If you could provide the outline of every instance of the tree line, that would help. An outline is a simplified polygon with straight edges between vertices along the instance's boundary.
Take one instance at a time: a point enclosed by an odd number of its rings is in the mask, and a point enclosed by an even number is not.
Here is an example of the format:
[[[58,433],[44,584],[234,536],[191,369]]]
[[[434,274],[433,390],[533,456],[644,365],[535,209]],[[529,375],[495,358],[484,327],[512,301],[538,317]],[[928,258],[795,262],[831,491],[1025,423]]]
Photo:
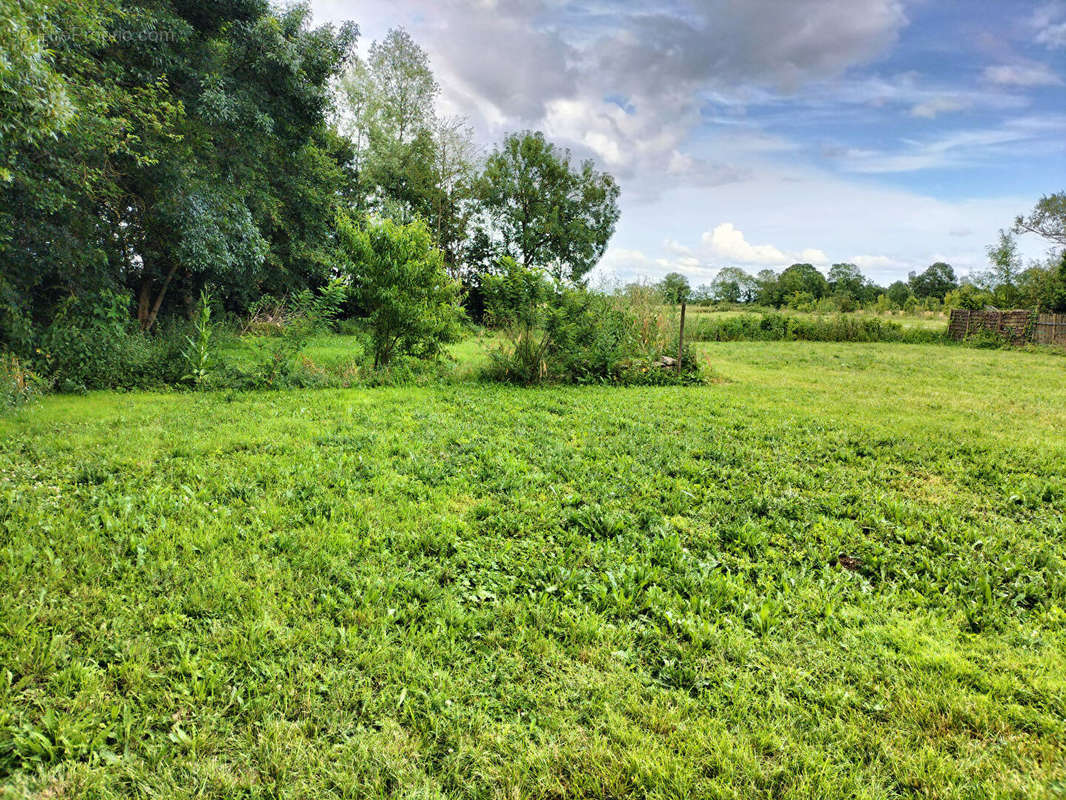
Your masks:
[[[767,269],[752,275],[739,267],[722,268],[710,283],[691,288],[686,277],[678,272],[667,273],[656,285],[666,303],[680,303],[753,305],[801,310],[848,311],[864,308],[883,310],[937,310],[943,308],[1021,307],[1049,311],[1066,311],[1066,251],[1058,249],[1066,245],[1066,195],[1053,195],[1043,198],[1029,216],[1017,218],[1012,232],[1001,231],[997,242],[988,248],[989,269],[960,279],[951,264],[936,262],[921,271],[911,271],[907,278],[882,287],[864,275],[856,264],[834,263],[825,275],[810,263],[796,263],[779,272]],[[1023,265],[1014,233],[1037,232],[1054,245],[1046,260]]]
[[[150,2],[18,0],[0,36],[5,59],[0,60],[0,344],[31,360],[45,342],[59,347],[56,327],[118,322],[124,313],[142,333],[195,317],[204,289],[224,313],[245,314],[264,298],[321,291],[338,279],[351,287],[341,313],[370,320],[389,315],[380,304],[426,274],[392,270],[389,253],[434,264],[448,282],[428,303],[474,291],[503,258],[577,283],[602,256],[618,219],[618,187],[613,179],[532,131],[510,133],[490,154],[479,153],[466,121],[436,114],[437,86],[425,53],[404,30],[394,30],[359,57],[356,24],[311,26],[308,5],[278,7],[265,0],[221,0],[207,4],[170,0]],[[409,304],[427,303],[416,291]]]

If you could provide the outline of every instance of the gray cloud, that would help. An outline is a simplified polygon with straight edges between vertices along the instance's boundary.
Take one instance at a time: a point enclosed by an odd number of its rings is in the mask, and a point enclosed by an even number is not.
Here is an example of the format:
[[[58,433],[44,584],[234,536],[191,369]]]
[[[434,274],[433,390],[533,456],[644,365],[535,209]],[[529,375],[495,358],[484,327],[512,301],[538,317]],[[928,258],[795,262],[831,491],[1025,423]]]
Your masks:
[[[418,19],[411,32],[429,51],[449,111],[467,114],[485,139],[497,139],[503,131],[523,127],[537,127],[581,156],[592,156],[621,179],[624,189],[648,196],[673,185],[710,186],[737,180],[744,175],[724,158],[714,161],[685,151],[689,134],[701,123],[701,108],[709,101],[725,103],[790,91],[811,82],[831,78],[889,48],[906,21],[900,0],[663,0],[656,6],[517,0],[445,0],[434,5],[410,0],[386,6],[380,17]],[[361,13],[378,14],[372,2]]]

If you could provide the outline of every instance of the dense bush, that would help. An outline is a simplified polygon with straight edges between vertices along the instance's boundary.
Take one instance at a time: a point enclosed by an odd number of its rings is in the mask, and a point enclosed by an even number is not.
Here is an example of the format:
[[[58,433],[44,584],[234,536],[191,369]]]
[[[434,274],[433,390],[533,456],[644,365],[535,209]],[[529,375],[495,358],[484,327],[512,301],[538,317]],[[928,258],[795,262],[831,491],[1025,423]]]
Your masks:
[[[430,233],[421,221],[401,226],[387,219],[378,222],[368,221],[361,225],[343,215],[337,226],[341,245],[350,260],[349,268],[353,295],[364,312],[365,326],[372,341],[373,367],[386,366],[396,357],[411,356],[426,358],[437,356],[443,345],[458,338],[463,313],[460,303],[460,286],[446,272],[441,252],[434,246]]]
[[[646,312],[651,304],[634,302],[625,294],[613,297],[551,280],[544,273],[519,266],[510,258],[503,258],[497,274],[487,277],[484,283],[487,321],[502,332],[507,343],[492,353],[491,378],[527,384],[555,381],[582,383],[606,382],[621,383],[670,383],[700,379],[698,363],[690,353],[683,361],[685,368],[682,374],[660,367],[658,361],[665,354],[669,339],[663,335],[663,309],[657,308],[654,321]]]
[[[183,347],[189,324],[173,320],[150,335],[137,330],[129,315],[130,297],[122,293],[104,291],[99,294],[67,299],[41,337],[35,366],[52,387],[60,391],[79,391],[104,388],[148,388],[177,382],[184,373]]]
[[[778,340],[931,343],[945,340],[942,333],[925,329],[911,328],[873,317],[839,315],[808,317],[779,313],[731,315],[727,316],[700,315],[690,327],[686,337],[696,341],[774,341]]]
[[[0,354],[0,409],[10,408],[24,404],[32,399],[40,393],[43,381],[23,364],[14,354]]]

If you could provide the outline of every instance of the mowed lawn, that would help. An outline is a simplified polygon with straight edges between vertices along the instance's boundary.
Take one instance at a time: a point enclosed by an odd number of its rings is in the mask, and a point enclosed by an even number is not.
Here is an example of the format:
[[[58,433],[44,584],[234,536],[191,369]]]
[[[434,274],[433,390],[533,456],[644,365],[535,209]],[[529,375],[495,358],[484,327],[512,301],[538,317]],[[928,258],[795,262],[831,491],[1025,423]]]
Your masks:
[[[1066,358],[1046,354],[891,344],[734,343],[701,347],[719,380],[698,387],[521,389],[462,381],[425,387],[235,394],[101,394],[52,398],[0,420],[0,788],[0,796],[220,798],[419,797],[811,797],[1062,797],[1066,781]]]

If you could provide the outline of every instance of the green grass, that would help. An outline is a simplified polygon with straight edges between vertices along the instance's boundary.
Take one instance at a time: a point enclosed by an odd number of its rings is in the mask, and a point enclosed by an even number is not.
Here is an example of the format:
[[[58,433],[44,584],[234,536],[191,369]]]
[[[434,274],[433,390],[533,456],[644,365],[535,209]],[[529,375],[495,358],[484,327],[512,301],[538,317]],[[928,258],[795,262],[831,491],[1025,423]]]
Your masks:
[[[735,343],[700,347],[721,381],[697,387],[524,389],[462,381],[425,387],[221,394],[97,394],[53,397],[0,419],[0,781],[14,797],[848,797],[1058,797],[1066,787],[1066,438],[1066,361],[1050,354],[877,344]],[[460,344],[461,359],[480,358],[483,342]]]
[[[880,313],[872,310],[859,310],[850,312],[844,316],[862,319],[875,319],[898,324],[905,328],[914,328],[946,333],[949,316],[947,312],[920,311],[905,313],[900,311]],[[686,315],[697,314],[696,319],[705,316],[729,318],[754,313],[764,313],[767,309],[757,308],[750,310],[718,310],[712,307],[694,306],[687,306]],[[779,310],[780,313],[793,315],[805,319],[816,319],[836,316],[835,312],[802,312],[784,308]]]

